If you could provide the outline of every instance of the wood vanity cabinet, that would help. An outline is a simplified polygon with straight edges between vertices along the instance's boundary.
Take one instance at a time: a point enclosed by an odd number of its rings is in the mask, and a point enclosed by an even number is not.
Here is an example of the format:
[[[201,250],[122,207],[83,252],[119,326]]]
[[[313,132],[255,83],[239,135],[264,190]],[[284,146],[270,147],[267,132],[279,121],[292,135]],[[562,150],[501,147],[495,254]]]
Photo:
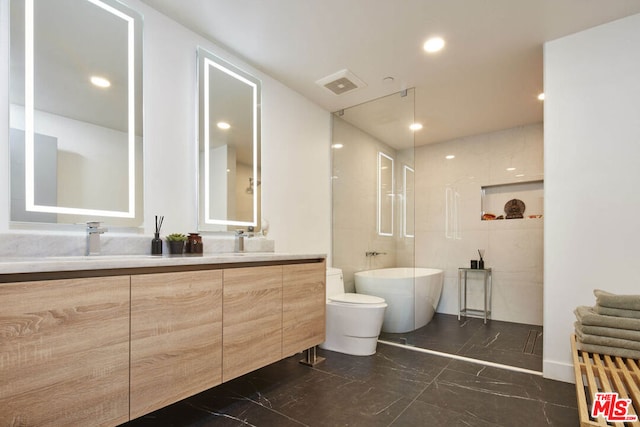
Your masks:
[[[270,266],[224,269],[223,312],[223,382],[227,381],[282,359],[282,265]]]
[[[41,426],[119,425],[321,343],[325,336],[325,261],[269,264],[181,270],[125,269],[100,276],[100,271],[61,272],[39,275],[33,280],[22,277],[19,283],[0,277],[0,425]]]
[[[0,425],[40,426],[45,425],[83,426],[92,425],[117,425],[129,420],[129,276],[108,277],[0,283]]]
[[[131,420],[138,417],[210,388],[221,383],[222,343],[222,270],[205,270],[202,271],[162,273],[131,276]]]
[[[312,263],[283,265],[283,358],[315,346],[325,340],[325,320],[326,298],[325,283],[326,279],[325,263]]]
[[[314,346],[324,341],[325,335],[325,262],[263,267],[254,267],[224,270],[223,314],[223,382],[227,381]]]

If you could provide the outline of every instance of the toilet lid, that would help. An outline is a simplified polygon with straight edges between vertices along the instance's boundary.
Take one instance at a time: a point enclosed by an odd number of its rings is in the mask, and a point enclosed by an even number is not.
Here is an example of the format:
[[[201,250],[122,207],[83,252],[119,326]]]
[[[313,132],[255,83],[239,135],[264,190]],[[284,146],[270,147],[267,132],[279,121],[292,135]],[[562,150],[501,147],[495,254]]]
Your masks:
[[[329,297],[329,300],[335,302],[355,304],[376,304],[385,303],[384,299],[379,297],[368,295],[353,293],[346,293],[342,294],[334,295]]]

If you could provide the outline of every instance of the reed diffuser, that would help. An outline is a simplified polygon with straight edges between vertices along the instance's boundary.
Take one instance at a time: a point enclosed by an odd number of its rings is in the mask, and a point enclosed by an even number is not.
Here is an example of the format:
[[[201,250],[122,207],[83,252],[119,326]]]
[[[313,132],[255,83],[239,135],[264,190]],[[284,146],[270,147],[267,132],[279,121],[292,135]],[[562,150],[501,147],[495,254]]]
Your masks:
[[[151,255],[162,255],[162,246],[163,244],[160,238],[160,233],[164,217],[165,216],[159,216],[155,215],[155,230],[154,237],[151,243]]]
[[[483,257],[485,250],[483,249],[479,249],[478,251],[480,258],[478,262],[478,269],[484,269],[484,261]]]

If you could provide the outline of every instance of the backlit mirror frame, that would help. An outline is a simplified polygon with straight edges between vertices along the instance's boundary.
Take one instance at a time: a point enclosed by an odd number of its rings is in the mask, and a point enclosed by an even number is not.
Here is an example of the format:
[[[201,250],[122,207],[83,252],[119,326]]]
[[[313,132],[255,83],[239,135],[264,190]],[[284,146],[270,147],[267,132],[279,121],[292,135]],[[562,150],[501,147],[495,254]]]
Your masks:
[[[403,237],[414,237],[415,219],[414,213],[415,211],[415,172],[413,168],[407,165],[403,165],[403,196],[402,200],[403,214]]]
[[[81,215],[88,217],[127,218],[136,218],[136,195],[137,182],[141,175],[140,171],[136,171],[136,163],[142,165],[136,147],[136,129],[142,129],[142,18],[137,12],[114,0],[85,0],[124,21],[127,29],[127,43],[126,47],[127,65],[127,99],[126,103],[127,113],[127,176],[128,189],[127,206],[125,210],[91,209],[68,206],[37,205],[35,198],[35,111],[35,74],[36,60],[34,56],[35,28],[35,0],[24,0],[25,13],[24,20],[24,51],[25,71],[24,75],[25,95],[24,103],[25,151],[25,207],[27,212],[35,212],[56,214]]]
[[[235,229],[252,227],[257,231],[258,227],[259,207],[258,187],[261,183],[260,174],[260,124],[261,82],[258,78],[235,66],[203,48],[199,46],[197,50],[198,114],[198,139],[197,144],[198,156],[198,228],[202,231],[227,231]],[[251,91],[252,101],[251,111],[245,112],[251,115],[252,175],[249,180],[252,198],[252,220],[241,220],[233,218],[216,218],[211,209],[212,200],[211,149],[211,141],[212,127],[216,123],[210,123],[210,108],[215,91],[210,85],[211,72],[219,72],[248,86]]]
[[[377,179],[378,183],[377,200],[377,227],[378,235],[383,236],[394,236],[394,196],[395,180],[394,159],[382,152],[378,152],[378,170]]]

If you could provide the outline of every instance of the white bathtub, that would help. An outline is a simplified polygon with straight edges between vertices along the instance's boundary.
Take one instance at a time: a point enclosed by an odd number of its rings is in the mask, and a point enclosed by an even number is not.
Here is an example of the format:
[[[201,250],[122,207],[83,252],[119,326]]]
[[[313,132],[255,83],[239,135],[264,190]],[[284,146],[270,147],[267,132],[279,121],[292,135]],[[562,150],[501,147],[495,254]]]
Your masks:
[[[385,313],[382,332],[399,333],[412,331],[424,326],[431,321],[437,307],[442,290],[443,282],[443,270],[428,268],[387,268],[381,269],[364,271],[355,273],[355,285],[357,293],[378,296],[384,298],[388,305]]]

